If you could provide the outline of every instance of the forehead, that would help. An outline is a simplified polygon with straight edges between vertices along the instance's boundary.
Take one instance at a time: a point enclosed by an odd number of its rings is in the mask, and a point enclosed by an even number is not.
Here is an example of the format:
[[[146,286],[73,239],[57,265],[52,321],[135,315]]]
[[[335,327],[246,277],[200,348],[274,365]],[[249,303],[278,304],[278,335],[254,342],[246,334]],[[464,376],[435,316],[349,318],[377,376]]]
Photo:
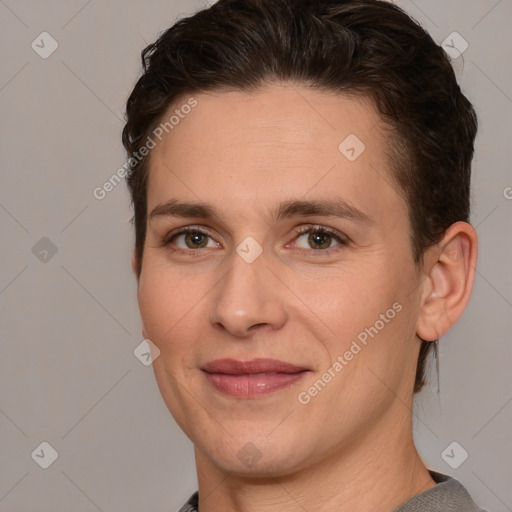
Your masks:
[[[331,199],[333,195],[345,195],[347,199],[370,199],[369,207],[377,215],[382,213],[382,207],[397,202],[397,191],[391,175],[388,142],[381,119],[371,101],[365,98],[332,93],[291,84],[271,84],[254,92],[222,91],[192,95],[196,103],[193,109],[181,108],[191,100],[187,95],[175,102],[164,121],[178,110],[179,119],[151,152],[148,192],[148,209],[167,199],[169,193],[204,202],[227,202],[238,206],[251,207],[258,202],[286,197],[292,199],[309,195]]]
[[[279,141],[290,150],[302,150],[310,152],[316,149],[324,155],[326,150],[335,156],[339,156],[338,143],[350,134],[355,135],[374,146],[383,139],[382,120],[370,99],[364,96],[351,96],[309,88],[303,85],[287,84],[267,84],[252,92],[234,91],[218,91],[210,93],[200,93],[193,96],[197,104],[192,110],[183,108],[191,97],[182,97],[173,104],[164,119],[170,118],[173,113],[182,109],[191,111],[175,121],[179,123],[172,127],[166,140],[170,145],[187,147],[187,140],[192,130],[202,152],[217,150],[216,144],[220,141],[236,148],[238,142],[244,142],[243,151],[248,151],[263,144],[274,147]]]

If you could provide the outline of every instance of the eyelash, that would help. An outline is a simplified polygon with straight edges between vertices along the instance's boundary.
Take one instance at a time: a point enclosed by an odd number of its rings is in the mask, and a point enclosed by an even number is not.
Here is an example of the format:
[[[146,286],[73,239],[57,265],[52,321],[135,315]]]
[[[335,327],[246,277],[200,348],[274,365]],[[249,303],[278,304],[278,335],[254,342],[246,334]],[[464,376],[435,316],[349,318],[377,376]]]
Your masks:
[[[342,235],[330,229],[316,225],[300,226],[296,231],[294,239],[295,240],[305,234],[325,234],[330,236],[340,245],[325,249],[306,249],[298,248],[299,251],[304,252],[318,256],[323,256],[330,255],[332,252],[340,250],[340,246],[346,246],[350,243],[348,237]],[[202,228],[191,226],[187,226],[176,232],[171,233],[162,240],[161,247],[170,248],[172,242],[178,237],[184,234],[191,233],[198,233],[214,239],[212,235]],[[172,252],[195,256],[200,256],[201,249],[193,249],[171,248]]]

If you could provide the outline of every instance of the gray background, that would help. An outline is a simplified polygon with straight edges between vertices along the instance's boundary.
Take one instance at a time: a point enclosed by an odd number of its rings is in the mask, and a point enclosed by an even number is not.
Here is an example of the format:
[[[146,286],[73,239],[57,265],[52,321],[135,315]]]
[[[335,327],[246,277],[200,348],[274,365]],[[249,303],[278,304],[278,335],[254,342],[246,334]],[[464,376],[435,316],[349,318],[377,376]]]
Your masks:
[[[1,147],[0,223],[1,234],[0,273],[0,511],[147,512],[176,510],[196,487],[192,445],[174,423],[161,398],[150,366],[144,366],[132,353],[142,340],[135,294],[135,281],[129,265],[132,245],[129,199],[123,182],[99,201],[91,194],[124,164],[125,155],[120,140],[125,101],[140,71],[139,51],[179,17],[206,5],[201,1],[0,0],[0,36],[3,60],[0,73]],[[492,512],[512,510],[511,462],[512,386],[509,335],[512,325],[512,177],[509,164],[512,104],[511,39],[512,0],[402,1],[398,3],[425,26],[439,44],[455,30],[469,43],[467,50],[453,62],[464,91],[477,107],[480,123],[474,165],[473,216],[481,242],[475,292],[461,322],[440,342],[440,394],[434,373],[427,389],[418,398],[414,414],[416,444],[429,467],[453,475],[467,486],[477,503]],[[58,451],[58,457],[48,469],[42,469],[30,455],[45,440]],[[44,60],[30,46],[46,30],[59,43],[56,51]],[[470,456],[453,470],[440,454],[455,440]],[[457,446],[451,459],[462,457]],[[47,38],[43,50],[51,48]]]

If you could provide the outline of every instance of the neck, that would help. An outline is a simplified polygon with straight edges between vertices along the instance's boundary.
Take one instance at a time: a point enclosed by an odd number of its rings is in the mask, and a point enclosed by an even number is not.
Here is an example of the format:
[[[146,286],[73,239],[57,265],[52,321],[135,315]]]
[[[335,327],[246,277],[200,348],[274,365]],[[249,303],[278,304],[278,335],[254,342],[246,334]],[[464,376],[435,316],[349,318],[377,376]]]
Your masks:
[[[278,509],[282,511],[313,510],[320,512],[331,510],[346,512],[355,510],[377,512],[390,512],[410,498],[435,485],[431,477],[416,450],[413,442],[410,412],[400,403],[401,411],[393,411],[379,424],[363,433],[349,445],[336,450],[327,458],[315,465],[277,477],[268,472],[268,476],[255,478],[225,472],[204,455],[196,449],[196,462],[198,475],[200,512],[269,512]]]

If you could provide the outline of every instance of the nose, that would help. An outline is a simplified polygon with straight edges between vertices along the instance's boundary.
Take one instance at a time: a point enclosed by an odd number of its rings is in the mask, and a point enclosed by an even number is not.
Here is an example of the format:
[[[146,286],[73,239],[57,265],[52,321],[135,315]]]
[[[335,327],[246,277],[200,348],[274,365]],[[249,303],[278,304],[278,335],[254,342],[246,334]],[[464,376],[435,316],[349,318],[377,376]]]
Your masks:
[[[232,257],[232,266],[214,289],[214,294],[210,314],[210,322],[217,328],[223,329],[238,337],[248,337],[253,332],[257,330],[271,329],[275,330],[280,328],[286,323],[287,317],[283,285],[268,267],[268,262],[264,253],[251,263],[247,262],[236,253]]]

